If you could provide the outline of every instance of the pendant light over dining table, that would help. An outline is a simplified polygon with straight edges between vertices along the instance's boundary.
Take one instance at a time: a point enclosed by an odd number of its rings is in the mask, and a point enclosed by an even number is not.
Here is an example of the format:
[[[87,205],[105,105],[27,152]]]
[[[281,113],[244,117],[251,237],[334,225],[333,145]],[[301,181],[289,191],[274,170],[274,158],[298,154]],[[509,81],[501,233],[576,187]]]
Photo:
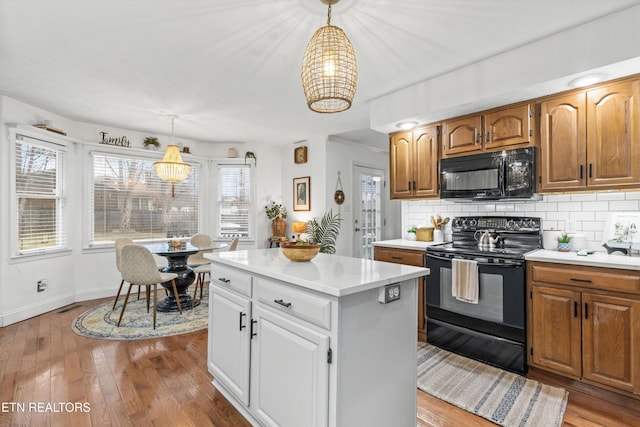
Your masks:
[[[157,176],[164,181],[171,182],[172,186],[172,197],[175,197],[175,183],[183,181],[188,177],[191,165],[183,162],[180,152],[179,147],[173,143],[174,137],[174,120],[177,116],[170,116],[171,122],[171,146],[169,144],[162,160],[158,162],[154,162],[154,166]]]
[[[316,31],[307,45],[304,55],[301,76],[308,107],[313,111],[321,113],[332,113],[344,111],[350,108],[355,94],[357,79],[356,59],[353,47],[348,37],[342,29],[331,24],[331,5],[336,3],[340,0],[321,0],[321,2],[328,5],[328,13],[327,24]]]

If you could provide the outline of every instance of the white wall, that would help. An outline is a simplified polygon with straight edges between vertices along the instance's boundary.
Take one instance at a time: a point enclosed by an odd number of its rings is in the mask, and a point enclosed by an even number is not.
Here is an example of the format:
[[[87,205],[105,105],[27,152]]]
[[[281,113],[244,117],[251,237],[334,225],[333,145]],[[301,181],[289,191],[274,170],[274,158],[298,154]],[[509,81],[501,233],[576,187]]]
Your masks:
[[[640,207],[640,191],[631,192],[606,192],[578,194],[562,194],[544,195],[541,201],[508,201],[475,203],[471,202],[463,203],[456,203],[445,200],[402,201],[402,228],[404,236],[410,225],[430,224],[430,216],[438,214],[452,218],[458,216],[490,215],[494,216],[528,216],[541,218],[543,229],[555,228],[569,232],[578,232],[586,236],[589,249],[603,251],[603,233],[608,212],[638,211]],[[450,222],[445,231],[445,237],[451,234]]]
[[[598,19],[503,53],[416,84],[371,101],[370,108],[371,128],[384,133],[397,131],[396,122],[409,119],[427,123],[570,89],[567,84],[573,77],[590,70],[607,72],[607,80],[640,72],[640,19],[640,5]]]
[[[353,169],[354,165],[376,168],[384,171],[387,184],[389,180],[389,161],[388,152],[382,151],[377,151],[362,145],[356,145],[330,138],[327,145],[326,190],[327,210],[332,209],[335,214],[340,206],[340,213],[342,220],[341,231],[337,240],[336,253],[340,255],[353,256],[354,244],[354,220],[353,191],[354,186],[353,179]],[[400,213],[401,201],[390,200],[389,189],[390,185],[386,185],[384,197],[384,216],[387,221],[383,231],[382,239],[386,240],[401,237],[400,228]],[[344,205],[338,206],[334,200],[334,194],[339,172],[345,197]]]
[[[16,322],[76,301],[115,295],[120,279],[114,264],[114,249],[92,249],[83,247],[82,225],[84,221],[83,198],[84,168],[83,153],[93,145],[97,146],[100,138],[99,131],[106,131],[113,137],[127,136],[132,146],[140,148],[144,137],[152,135],[128,130],[77,122],[64,117],[10,98],[2,96],[0,100],[0,178],[0,231],[5,238],[0,245],[0,326]],[[31,124],[45,121],[50,119],[52,126],[66,130],[69,137],[86,142],[69,151],[68,166],[68,197],[66,206],[71,213],[69,232],[70,251],[46,257],[39,257],[11,260],[9,237],[10,225],[9,198],[11,193],[9,140],[7,123]],[[269,231],[260,225],[260,205],[270,194],[282,192],[282,161],[279,150],[234,142],[229,144],[194,141],[176,138],[176,142],[180,141],[190,147],[192,153],[203,161],[203,176],[210,178],[201,180],[204,208],[201,232],[213,234],[213,222],[207,212],[212,212],[216,202],[210,195],[216,182],[207,171],[210,162],[206,159],[216,157],[224,163],[228,147],[236,147],[241,158],[247,150],[255,152],[258,159],[258,166],[255,171],[256,211],[256,241],[241,244],[241,248],[266,246]],[[36,293],[36,281],[44,278],[48,280],[48,289],[42,293]],[[171,137],[158,135],[163,148],[169,141]],[[318,191],[324,194],[323,183]],[[149,155],[161,156],[162,152]]]

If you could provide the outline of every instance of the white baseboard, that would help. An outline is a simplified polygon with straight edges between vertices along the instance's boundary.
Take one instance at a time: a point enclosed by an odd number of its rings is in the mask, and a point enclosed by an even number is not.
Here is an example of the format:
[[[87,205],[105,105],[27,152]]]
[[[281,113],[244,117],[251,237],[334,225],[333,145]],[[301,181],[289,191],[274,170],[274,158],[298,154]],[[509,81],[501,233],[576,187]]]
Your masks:
[[[0,327],[7,326],[57,309],[76,302],[91,300],[114,296],[117,290],[112,287],[107,288],[86,290],[55,297],[48,300],[22,307],[16,309],[0,315]]]

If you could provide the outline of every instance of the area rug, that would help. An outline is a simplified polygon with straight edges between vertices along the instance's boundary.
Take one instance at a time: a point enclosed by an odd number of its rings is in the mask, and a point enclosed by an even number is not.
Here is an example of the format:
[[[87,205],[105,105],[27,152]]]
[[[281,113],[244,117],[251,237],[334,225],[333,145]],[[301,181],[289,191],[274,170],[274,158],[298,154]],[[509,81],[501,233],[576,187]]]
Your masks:
[[[429,344],[419,343],[417,356],[418,374],[418,389],[502,426],[539,426],[552,427],[561,425],[567,404],[568,392],[562,388],[545,385],[538,382],[449,352]]]
[[[155,338],[192,332],[206,328],[208,324],[208,304],[207,287],[205,291],[201,304],[197,305],[194,310],[184,308],[182,314],[157,312],[156,329],[153,329],[153,314],[152,309],[147,313],[144,292],[139,300],[135,297],[133,291],[126,308],[120,327],[117,325],[125,295],[121,296],[114,310],[112,310],[113,300],[96,306],[79,315],[72,323],[72,328],[74,332],[82,336],[99,339],[120,340],[134,340]],[[165,297],[164,292],[159,291],[158,297],[159,302]]]

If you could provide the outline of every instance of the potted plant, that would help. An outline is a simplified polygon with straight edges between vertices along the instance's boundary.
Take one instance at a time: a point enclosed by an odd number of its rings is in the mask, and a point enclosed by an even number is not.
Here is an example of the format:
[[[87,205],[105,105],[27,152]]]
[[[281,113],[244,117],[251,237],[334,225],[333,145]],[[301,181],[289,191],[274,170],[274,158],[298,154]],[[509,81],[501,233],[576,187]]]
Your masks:
[[[333,214],[332,209],[327,213],[325,213],[319,223],[315,218],[307,222],[306,230],[309,237],[308,241],[312,244],[319,244],[320,246],[319,252],[331,254],[336,253],[335,245],[341,226],[339,214]]]
[[[272,201],[271,205],[265,206],[265,211],[267,216],[272,222],[272,237],[277,238],[284,238],[286,231],[286,223],[283,219],[287,217],[287,211],[286,207],[281,204],[278,204]]]
[[[416,240],[416,231],[417,231],[416,227],[410,227],[407,231],[407,240],[414,241]]]
[[[571,247],[571,237],[566,233],[564,233],[557,237],[557,250],[562,252],[566,252],[570,251]]]
[[[257,159],[256,154],[250,151],[247,151],[245,154],[245,166],[247,163],[247,159],[252,159],[254,160],[254,164],[257,168]]]
[[[143,142],[145,148],[152,148],[156,149],[160,147],[159,140],[155,137],[146,137]]]

